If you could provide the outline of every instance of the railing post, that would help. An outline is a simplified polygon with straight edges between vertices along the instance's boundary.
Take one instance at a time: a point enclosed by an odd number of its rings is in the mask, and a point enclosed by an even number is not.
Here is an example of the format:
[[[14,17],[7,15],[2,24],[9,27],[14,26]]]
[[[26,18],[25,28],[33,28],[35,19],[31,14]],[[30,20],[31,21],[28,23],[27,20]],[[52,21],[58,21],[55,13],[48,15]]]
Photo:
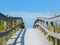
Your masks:
[[[49,22],[45,21],[45,25],[48,30],[48,23]],[[47,35],[45,31],[44,33],[46,38],[48,39],[48,33]]]
[[[50,37],[50,39],[51,45],[55,45],[55,39],[52,37]],[[53,22],[49,23],[51,24],[50,29],[51,32],[54,32]]]
[[[43,20],[41,20],[41,24],[43,25]]]
[[[6,22],[8,23],[6,25],[8,30],[10,27],[10,22]],[[9,39],[10,38],[10,34],[8,34],[7,38]]]
[[[39,23],[42,24],[42,20],[39,20]]]
[[[40,24],[42,25],[42,20],[40,20]]]
[[[53,32],[54,32],[54,29],[53,22],[51,22],[50,31]]]
[[[45,28],[45,26],[46,22],[43,20],[42,23]],[[46,35],[45,29],[44,31],[43,29],[44,35]]]
[[[22,22],[19,18],[19,23],[23,23]]]
[[[11,21],[13,21],[12,19],[9,23],[8,21],[9,27],[9,28],[13,27],[13,22]],[[10,31],[9,38],[13,35],[13,30],[11,33]]]
[[[16,23],[19,24],[19,20],[16,20]],[[17,32],[18,28],[18,26],[16,29]]]
[[[60,45],[60,40],[58,38],[57,41],[57,45]]]
[[[12,20],[12,24],[14,28],[14,20]],[[14,29],[13,31],[13,36],[14,34]]]
[[[51,45],[55,45],[55,42],[53,41],[55,41],[53,37],[51,35],[50,37],[50,41]]]
[[[35,28],[39,29],[38,25],[37,24]]]
[[[48,30],[48,22],[46,22],[46,27]]]
[[[46,21],[44,21],[44,27],[46,27]]]
[[[3,45],[6,45],[6,36],[4,36],[3,39]],[[6,31],[6,22],[4,20],[4,31]]]
[[[44,27],[44,25],[45,21],[43,19],[42,23]]]

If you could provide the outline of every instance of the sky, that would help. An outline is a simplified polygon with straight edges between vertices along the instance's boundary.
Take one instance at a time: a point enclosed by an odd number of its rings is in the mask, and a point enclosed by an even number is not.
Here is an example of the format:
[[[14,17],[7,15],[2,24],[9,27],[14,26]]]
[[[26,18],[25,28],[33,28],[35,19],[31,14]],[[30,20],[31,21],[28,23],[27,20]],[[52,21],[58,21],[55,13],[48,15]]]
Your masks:
[[[58,13],[59,15],[60,11],[60,0],[0,0],[0,12],[2,12],[4,14],[8,14],[15,17],[22,17],[24,21],[27,28],[32,27],[33,27],[33,24],[34,22],[37,17],[51,17],[53,13]]]

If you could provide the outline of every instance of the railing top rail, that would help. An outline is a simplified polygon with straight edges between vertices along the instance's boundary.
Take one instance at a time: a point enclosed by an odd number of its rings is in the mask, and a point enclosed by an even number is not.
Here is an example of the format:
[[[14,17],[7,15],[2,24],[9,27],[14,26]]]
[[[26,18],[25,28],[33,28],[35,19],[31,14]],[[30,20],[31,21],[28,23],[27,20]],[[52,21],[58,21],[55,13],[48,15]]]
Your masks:
[[[39,23],[34,24],[37,25],[39,25],[44,31],[45,29],[45,33],[46,31],[49,35],[58,39],[60,39],[60,34],[56,33],[50,31]]]
[[[2,20],[8,22],[12,20],[16,20],[19,19],[23,21],[24,20],[20,17],[8,17],[1,13],[0,14],[0,20]]]
[[[51,22],[60,21],[60,15],[58,15],[58,16],[50,18],[38,17],[37,18],[37,19],[42,20],[49,22]]]
[[[0,32],[0,37],[2,37],[8,34],[14,29],[18,26],[20,25],[18,24],[13,27],[9,29],[7,30],[9,31],[4,32]]]
[[[18,20],[19,19],[23,22],[18,24],[17,24],[13,27],[8,30],[9,31],[4,32],[0,32],[0,37],[2,37],[8,34],[14,29],[20,25],[24,23],[22,18],[20,17],[8,17],[4,15],[1,13],[0,14],[0,20],[2,20],[8,22],[12,20]]]
[[[60,15],[57,15],[57,16],[49,18],[41,17],[36,17],[39,18],[50,19],[57,18],[55,17],[60,17]]]

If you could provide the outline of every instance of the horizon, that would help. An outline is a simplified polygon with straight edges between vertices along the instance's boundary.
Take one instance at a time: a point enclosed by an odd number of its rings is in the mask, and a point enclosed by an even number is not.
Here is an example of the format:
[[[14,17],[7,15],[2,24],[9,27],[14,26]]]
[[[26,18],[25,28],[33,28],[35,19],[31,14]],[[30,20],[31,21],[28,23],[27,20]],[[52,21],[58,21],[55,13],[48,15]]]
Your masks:
[[[50,17],[54,16],[55,12],[57,15],[60,14],[60,8],[59,3],[60,5],[60,0],[0,0],[0,12],[1,12],[6,15],[7,14],[9,14],[11,16],[18,17],[22,17],[25,23],[26,27],[32,27],[34,22],[37,17]],[[28,21],[28,19],[29,19],[29,20]],[[29,24],[28,25],[28,23],[29,23]]]
[[[34,20],[35,21],[37,17],[43,17],[47,18],[48,17],[49,18],[54,17],[50,14],[52,13],[34,13],[22,12],[18,12],[12,11],[14,12],[1,12],[6,15],[7,15],[7,14],[13,17],[22,17],[23,20],[25,24],[26,28],[32,28],[34,24]],[[26,13],[26,17],[25,15]],[[50,16],[47,16],[48,15]]]

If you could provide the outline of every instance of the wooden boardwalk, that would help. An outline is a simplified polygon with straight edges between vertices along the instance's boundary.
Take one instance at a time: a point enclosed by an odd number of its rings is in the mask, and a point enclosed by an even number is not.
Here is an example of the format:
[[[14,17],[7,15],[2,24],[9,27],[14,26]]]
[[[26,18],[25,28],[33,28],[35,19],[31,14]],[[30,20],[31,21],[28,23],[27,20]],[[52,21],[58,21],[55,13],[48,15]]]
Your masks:
[[[7,42],[6,45],[23,45],[24,44],[24,45],[50,45],[49,41],[44,36],[38,29],[35,29],[35,28],[28,28],[28,29],[26,29],[25,36],[23,34],[24,34],[24,31],[25,29],[23,29],[22,31],[21,30],[17,32]],[[23,36],[25,37],[23,38]],[[18,39],[16,40],[16,38]],[[18,35],[19,35],[19,38]],[[20,33],[22,33],[20,34]],[[17,41],[15,42],[15,41]],[[17,38],[18,37],[18,38]],[[23,38],[23,39],[22,38]],[[22,43],[23,42],[23,43]]]

